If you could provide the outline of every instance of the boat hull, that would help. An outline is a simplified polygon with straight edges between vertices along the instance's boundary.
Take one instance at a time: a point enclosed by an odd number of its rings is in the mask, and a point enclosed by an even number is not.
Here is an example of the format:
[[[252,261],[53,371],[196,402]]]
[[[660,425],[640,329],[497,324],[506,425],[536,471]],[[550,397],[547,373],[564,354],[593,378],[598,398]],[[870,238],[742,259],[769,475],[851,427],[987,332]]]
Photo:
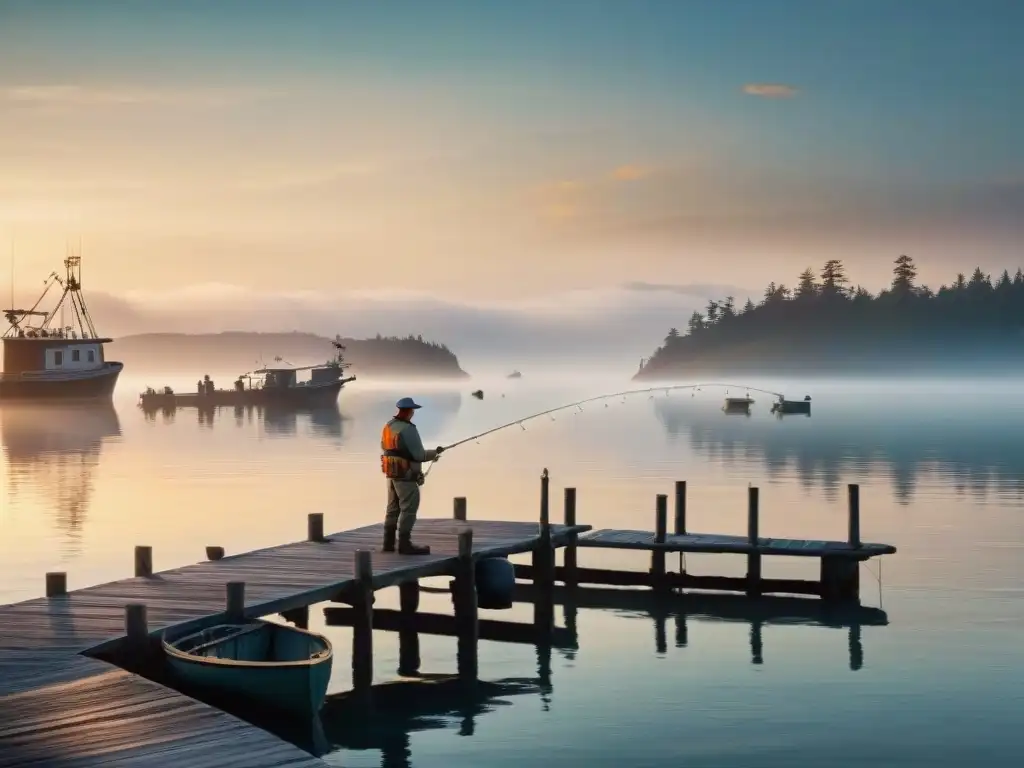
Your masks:
[[[218,390],[209,394],[148,392],[140,395],[140,405],[147,410],[190,407],[204,409],[223,407],[256,405],[301,408],[308,408],[335,404],[345,383],[352,379],[341,379],[323,384],[314,384],[284,388],[266,388],[239,390]]]
[[[119,362],[108,362],[101,368],[95,370],[75,371],[45,371],[20,374],[0,374],[0,401],[75,401],[111,399],[119,376],[124,366]]]
[[[163,644],[169,669],[174,679],[183,689],[206,694],[290,716],[309,718],[317,714],[323,705],[331,675],[333,655],[329,641],[320,635],[292,627],[257,620],[246,625],[261,625],[263,637],[250,636],[245,644],[223,650],[220,656],[197,655],[180,650],[165,638]],[[258,657],[275,655],[266,651],[273,648],[282,659]]]

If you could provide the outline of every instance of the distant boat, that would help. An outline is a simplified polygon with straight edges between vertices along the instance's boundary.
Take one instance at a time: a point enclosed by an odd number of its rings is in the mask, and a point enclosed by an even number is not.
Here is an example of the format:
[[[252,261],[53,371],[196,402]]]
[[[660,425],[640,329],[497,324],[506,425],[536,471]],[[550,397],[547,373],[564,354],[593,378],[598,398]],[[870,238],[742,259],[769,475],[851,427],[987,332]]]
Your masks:
[[[803,400],[787,400],[781,396],[772,406],[771,413],[779,415],[796,414],[802,414],[810,416],[811,412],[811,398],[808,394]]]
[[[197,383],[197,392],[177,393],[167,386],[161,391],[148,389],[140,395],[139,405],[146,411],[184,407],[208,408],[256,405],[307,408],[335,404],[344,385],[356,380],[356,376],[344,376],[344,371],[352,365],[344,361],[343,352],[345,348],[337,337],[332,343],[336,349],[335,357],[323,364],[298,367],[266,367],[238,376],[232,389],[216,389],[208,375]],[[302,371],[310,371],[310,379],[300,381],[296,374]]]
[[[509,379],[517,379],[522,378],[522,373],[517,370],[515,370],[506,377]]]
[[[81,292],[81,256],[69,256],[64,260],[65,277],[61,278],[55,271],[46,281],[43,293],[30,309],[9,308],[3,312],[10,326],[3,336],[3,370],[0,374],[0,401],[17,400],[76,401],[81,400],[110,399],[123,366],[122,362],[107,362],[104,356],[104,345],[113,342],[111,338],[100,337],[96,332]],[[39,305],[54,285],[61,285],[64,291],[55,306],[49,311],[38,310]],[[64,325],[64,302],[69,296],[74,324]]]
[[[727,415],[750,415],[750,407],[755,401],[748,397],[726,397],[723,409]]]
[[[168,663],[175,678],[186,686],[215,695],[236,697],[272,710],[304,718],[317,714],[323,705],[331,674],[333,653],[330,641],[321,635],[289,626],[259,620],[238,624],[221,624],[171,641],[165,636],[162,642]]]

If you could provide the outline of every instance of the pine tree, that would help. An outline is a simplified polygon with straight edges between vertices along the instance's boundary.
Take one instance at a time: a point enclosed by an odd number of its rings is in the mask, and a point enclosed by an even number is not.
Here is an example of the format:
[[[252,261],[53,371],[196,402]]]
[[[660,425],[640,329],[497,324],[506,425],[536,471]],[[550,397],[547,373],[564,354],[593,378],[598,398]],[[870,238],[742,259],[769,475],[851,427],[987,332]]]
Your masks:
[[[913,293],[915,287],[914,282],[917,276],[917,270],[911,257],[904,255],[900,255],[895,261],[895,266],[893,270],[894,278],[892,284],[892,292],[900,296],[904,296]]]
[[[818,294],[818,286],[815,280],[815,276],[812,269],[809,267],[800,274],[798,286],[795,293],[795,298],[809,298]]]

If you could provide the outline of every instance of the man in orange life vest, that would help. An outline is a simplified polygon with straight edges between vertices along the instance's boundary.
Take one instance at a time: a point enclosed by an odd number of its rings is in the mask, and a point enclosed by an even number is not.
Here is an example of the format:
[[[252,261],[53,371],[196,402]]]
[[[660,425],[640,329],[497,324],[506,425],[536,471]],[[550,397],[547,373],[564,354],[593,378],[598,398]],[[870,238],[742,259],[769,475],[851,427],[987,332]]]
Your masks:
[[[424,478],[421,468],[422,463],[435,460],[445,450],[440,446],[435,449],[425,449],[416,427],[412,422],[413,412],[421,407],[412,398],[404,397],[395,404],[399,412],[383,427],[381,438],[381,469],[387,479],[388,495],[384,531],[383,552],[394,552],[396,544],[400,554],[415,555],[430,554],[429,546],[415,546],[411,540],[411,532],[415,523],[420,501],[420,488]]]

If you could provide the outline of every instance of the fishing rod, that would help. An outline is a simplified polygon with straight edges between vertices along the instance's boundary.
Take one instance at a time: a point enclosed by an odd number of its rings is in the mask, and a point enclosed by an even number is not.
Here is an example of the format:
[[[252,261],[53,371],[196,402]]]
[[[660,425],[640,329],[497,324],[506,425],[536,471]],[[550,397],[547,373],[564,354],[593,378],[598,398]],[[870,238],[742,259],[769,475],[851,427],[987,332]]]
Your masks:
[[[784,394],[754,387],[747,387],[742,385],[723,383],[697,383],[695,384],[659,386],[642,389],[637,389],[599,395],[579,400],[535,413],[492,428],[442,447],[445,452],[453,448],[514,426],[520,426],[525,430],[523,423],[537,418],[573,408],[578,408],[581,412],[583,405],[604,400],[638,394],[647,394],[683,390],[699,390],[703,387],[719,387],[729,389],[742,389],[748,392],[752,391],[770,395],[783,399]],[[427,469],[424,478],[429,474],[436,462],[436,458]]]

